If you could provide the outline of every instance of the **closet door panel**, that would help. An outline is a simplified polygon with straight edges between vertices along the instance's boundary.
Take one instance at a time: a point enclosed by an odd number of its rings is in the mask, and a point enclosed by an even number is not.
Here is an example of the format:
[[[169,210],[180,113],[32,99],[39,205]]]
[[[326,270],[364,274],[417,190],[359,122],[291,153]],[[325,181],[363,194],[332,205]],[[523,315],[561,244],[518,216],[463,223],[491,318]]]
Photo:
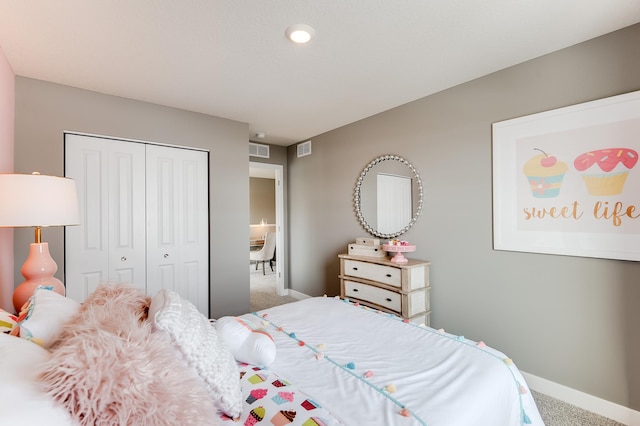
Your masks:
[[[67,284],[67,291],[66,296],[70,298],[81,302],[85,300],[98,286],[104,280],[102,271],[86,271],[79,274],[75,279],[73,285]]]
[[[181,293],[179,288],[176,287],[175,270],[174,264],[167,264],[163,265],[159,265],[157,269],[157,282],[153,283],[152,288],[154,289],[149,293],[154,294],[154,292],[163,288],[167,288],[175,291]]]
[[[181,244],[182,269],[181,274],[184,285],[183,292],[189,300],[193,301],[200,311],[208,315],[209,305],[209,222],[208,154],[204,152],[192,151],[184,153],[181,159],[182,186],[181,191],[181,221],[182,225],[180,234]]]
[[[65,139],[65,154],[66,176],[76,179],[80,216],[80,226],[65,226],[65,280],[66,292],[68,297],[81,302],[102,282],[107,279],[109,266],[108,253],[108,186],[105,178],[108,165],[108,153],[103,152],[99,146],[86,143],[86,138],[78,135],[67,135]]]
[[[206,297],[207,306],[208,308],[208,292],[201,292],[201,287],[208,287],[208,280],[201,279],[202,267],[202,262],[184,262],[183,277],[183,281],[186,285],[181,290],[186,296],[187,300],[192,300],[201,301],[203,297]]]
[[[157,146],[147,146],[147,242],[148,262],[147,267],[148,287],[147,291],[152,294],[162,288],[170,288],[192,302],[203,314],[208,315],[209,300],[208,265],[208,162],[207,153],[199,151]]]
[[[104,138],[70,134],[65,134],[65,175],[75,179],[78,189],[81,225],[65,227],[65,282],[68,296],[81,302],[100,284],[107,281],[129,283],[144,290],[146,279],[144,205],[144,145],[125,142]],[[133,193],[142,190],[142,195]]]
[[[148,147],[147,154],[147,201],[148,205],[147,216],[147,237],[148,267],[147,275],[149,279],[148,288],[149,294],[154,294],[161,289],[166,288],[173,290],[183,295],[176,286],[175,270],[179,263],[180,253],[177,246],[175,237],[177,230],[175,186],[175,162],[171,157],[170,153],[156,147]]]
[[[146,289],[146,257],[145,216],[146,212],[145,199],[145,144],[116,141],[109,141],[111,152],[109,182],[109,228],[110,232],[109,243],[109,281],[132,284],[136,288]]]
[[[208,168],[207,153],[200,152],[197,156],[193,155],[182,159],[181,219],[182,226],[180,236],[181,240],[182,264],[181,276],[183,285],[181,290],[186,298],[194,302],[201,312],[208,314],[209,298],[209,262],[208,195]]]
[[[106,186],[102,186],[102,178],[104,167],[105,155],[98,151],[84,150],[81,154],[79,172],[82,177],[77,183],[78,185],[79,197],[84,201],[80,203],[81,216],[83,219],[84,228],[74,227],[69,229],[76,230],[84,229],[84,233],[82,242],[84,243],[83,249],[88,252],[101,256],[107,248],[107,216],[101,213],[106,210],[105,206],[108,205]],[[99,260],[96,256],[93,260]]]

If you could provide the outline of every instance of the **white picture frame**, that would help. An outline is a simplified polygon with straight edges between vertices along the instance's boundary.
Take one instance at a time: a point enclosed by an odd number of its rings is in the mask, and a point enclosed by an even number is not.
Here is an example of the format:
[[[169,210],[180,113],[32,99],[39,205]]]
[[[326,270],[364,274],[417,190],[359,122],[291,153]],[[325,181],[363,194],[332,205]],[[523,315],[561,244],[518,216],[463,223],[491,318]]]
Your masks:
[[[639,261],[640,257],[640,164],[637,157],[640,152],[640,91],[620,95],[499,122],[492,124],[493,246],[494,250],[502,250]]]

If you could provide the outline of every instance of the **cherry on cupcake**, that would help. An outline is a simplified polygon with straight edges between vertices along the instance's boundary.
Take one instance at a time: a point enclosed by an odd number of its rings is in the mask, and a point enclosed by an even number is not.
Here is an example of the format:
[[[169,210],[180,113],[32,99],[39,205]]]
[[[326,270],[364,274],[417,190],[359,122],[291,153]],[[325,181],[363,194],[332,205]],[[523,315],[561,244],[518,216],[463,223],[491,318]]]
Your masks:
[[[540,160],[540,162],[541,166],[546,167],[550,167],[554,166],[557,162],[557,158],[554,156],[549,156],[547,153],[540,149],[536,148],[533,149],[541,152],[546,156]]]

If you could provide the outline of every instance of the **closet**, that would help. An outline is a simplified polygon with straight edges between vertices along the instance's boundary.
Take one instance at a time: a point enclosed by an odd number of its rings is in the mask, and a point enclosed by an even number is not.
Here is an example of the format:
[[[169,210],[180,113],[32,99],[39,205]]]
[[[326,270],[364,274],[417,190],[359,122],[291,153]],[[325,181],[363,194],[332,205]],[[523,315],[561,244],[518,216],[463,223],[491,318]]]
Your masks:
[[[204,151],[65,132],[65,176],[75,179],[78,187],[81,225],[65,227],[65,281],[67,296],[81,302],[102,282],[127,283],[141,289],[151,296],[164,287],[172,289],[191,302],[205,315],[209,315],[208,153]]]

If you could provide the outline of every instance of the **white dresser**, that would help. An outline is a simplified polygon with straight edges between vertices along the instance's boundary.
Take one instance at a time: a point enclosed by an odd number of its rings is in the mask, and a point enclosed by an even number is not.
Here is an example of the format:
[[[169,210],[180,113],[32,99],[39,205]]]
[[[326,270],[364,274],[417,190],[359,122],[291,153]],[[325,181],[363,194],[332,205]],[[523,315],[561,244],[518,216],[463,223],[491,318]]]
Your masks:
[[[401,264],[391,262],[388,258],[378,258],[340,254],[339,258],[340,262],[340,271],[341,297],[349,299],[382,311],[397,314],[414,322],[430,325],[430,304],[429,261],[409,259],[407,263]]]

